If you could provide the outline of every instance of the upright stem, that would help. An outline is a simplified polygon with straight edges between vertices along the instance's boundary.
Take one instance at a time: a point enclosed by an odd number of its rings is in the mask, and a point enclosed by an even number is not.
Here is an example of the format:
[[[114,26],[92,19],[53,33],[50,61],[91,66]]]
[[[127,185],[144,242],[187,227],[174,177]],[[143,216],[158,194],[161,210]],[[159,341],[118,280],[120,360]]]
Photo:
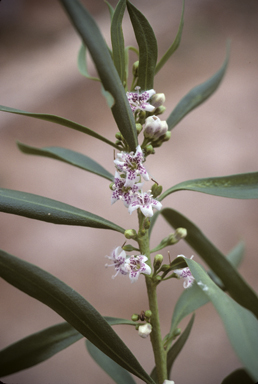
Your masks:
[[[167,378],[167,374],[166,353],[163,347],[160,325],[158,306],[156,286],[157,286],[155,280],[153,280],[152,276],[146,276],[146,283],[149,302],[149,309],[151,310],[152,314],[150,321],[152,326],[152,331],[150,335],[155,360],[157,376],[158,380],[158,384],[162,384]],[[138,211],[139,225],[138,242],[141,253],[149,258],[147,262],[151,267],[149,240],[148,230],[144,228],[144,221],[145,217]]]

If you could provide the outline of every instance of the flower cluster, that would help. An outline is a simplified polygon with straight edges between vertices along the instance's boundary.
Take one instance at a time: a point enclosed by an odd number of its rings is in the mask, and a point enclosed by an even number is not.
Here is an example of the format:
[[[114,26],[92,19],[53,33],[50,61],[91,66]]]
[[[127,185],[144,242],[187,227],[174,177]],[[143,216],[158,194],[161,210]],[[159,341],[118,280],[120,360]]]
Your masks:
[[[112,185],[112,189],[111,204],[115,203],[118,200],[122,200],[127,208],[130,214],[135,210],[139,208],[143,214],[147,217],[153,216],[153,208],[160,210],[162,205],[159,201],[155,200],[149,192],[142,192],[143,183],[140,182],[141,177],[148,182],[149,176],[147,171],[143,165],[144,157],[140,145],[138,145],[135,154],[132,152],[128,153],[123,151],[118,153],[117,157],[114,161],[117,170],[115,174],[114,182]]]
[[[147,275],[151,274],[151,268],[145,262],[147,261],[147,257],[143,255],[133,256],[127,257],[125,251],[119,246],[112,251],[111,256],[105,256],[113,263],[104,265],[107,267],[114,266],[116,273],[111,278],[115,278],[119,273],[123,275],[128,275],[132,283],[138,280],[139,275],[142,273]]]

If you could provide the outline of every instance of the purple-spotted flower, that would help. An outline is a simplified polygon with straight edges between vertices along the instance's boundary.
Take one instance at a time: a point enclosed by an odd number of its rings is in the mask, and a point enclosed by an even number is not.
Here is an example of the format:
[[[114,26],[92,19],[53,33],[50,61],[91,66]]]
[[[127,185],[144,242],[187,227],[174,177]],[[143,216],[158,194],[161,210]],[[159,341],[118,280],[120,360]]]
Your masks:
[[[112,276],[113,279],[120,273],[124,275],[126,275],[129,273],[125,268],[126,254],[124,250],[119,246],[112,251],[111,256],[107,256],[105,257],[112,261],[112,263],[110,264],[105,264],[105,267],[114,266],[115,270],[116,270],[116,274]]]
[[[138,110],[146,111],[151,112],[153,111],[157,108],[147,102],[156,92],[153,89],[145,91],[141,93],[140,92],[140,87],[138,86],[136,87],[135,88],[136,92],[127,92],[127,98],[130,105],[132,111],[134,112]]]
[[[152,217],[153,215],[153,208],[155,208],[159,211],[162,207],[162,204],[158,201],[154,199],[150,193],[146,192],[142,193],[139,193],[135,194],[132,200],[133,200],[129,206],[128,210],[130,214],[135,210],[139,208],[145,217]]]
[[[142,164],[144,157],[140,145],[138,145],[135,154],[132,152],[128,153],[124,151],[117,153],[117,157],[114,161],[118,171],[126,174],[126,179],[124,187],[130,187],[132,188],[135,183],[139,180],[137,177],[141,175],[147,182],[149,180],[149,176],[145,168]]]
[[[181,269],[177,269],[173,271],[179,278],[183,278],[184,280],[183,286],[185,289],[191,287],[195,279],[194,278],[192,275],[191,271],[190,271],[189,267],[188,267]],[[183,255],[178,255],[177,257],[186,257]],[[195,256],[192,255],[190,259],[191,259]]]
[[[151,274],[151,268],[144,262],[148,260],[148,259],[145,255],[141,255],[135,256],[132,255],[131,257],[126,259],[125,262],[125,271],[129,273],[129,277],[132,283],[135,281],[137,281],[140,274],[140,273],[147,274],[147,275]]]
[[[139,182],[140,177],[138,176],[136,180],[136,183],[131,187],[125,187],[125,183],[126,181],[125,177],[121,177],[117,171],[114,178],[114,183],[112,187],[113,192],[112,193],[111,200],[111,204],[114,204],[117,200],[121,200],[123,201],[125,206],[128,208],[132,200],[134,195],[142,188],[143,184],[144,183],[137,183],[138,180]]]

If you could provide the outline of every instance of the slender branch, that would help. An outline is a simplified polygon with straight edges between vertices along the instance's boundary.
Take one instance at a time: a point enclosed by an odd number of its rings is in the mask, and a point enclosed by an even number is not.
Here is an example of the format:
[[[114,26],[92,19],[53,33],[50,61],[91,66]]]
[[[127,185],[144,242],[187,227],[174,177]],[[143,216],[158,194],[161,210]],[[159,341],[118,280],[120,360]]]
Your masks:
[[[149,302],[149,308],[152,313],[151,319],[152,331],[150,335],[155,361],[158,380],[158,384],[162,384],[167,377],[166,353],[164,349],[163,344],[161,333],[159,315],[158,307],[157,294],[156,288],[157,284],[156,280],[154,280],[152,276],[145,276],[146,283]],[[139,221],[139,225],[138,242],[141,253],[149,258],[147,262],[151,267],[148,230],[144,228],[144,217],[141,212],[138,212]]]

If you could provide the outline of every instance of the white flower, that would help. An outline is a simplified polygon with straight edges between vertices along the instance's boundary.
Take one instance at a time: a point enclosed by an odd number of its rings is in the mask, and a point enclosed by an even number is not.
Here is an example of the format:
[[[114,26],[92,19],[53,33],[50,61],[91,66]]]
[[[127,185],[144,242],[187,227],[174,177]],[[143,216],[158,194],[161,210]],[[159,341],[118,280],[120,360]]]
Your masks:
[[[113,190],[111,198],[111,204],[114,204],[117,200],[121,200],[123,201],[125,206],[129,207],[134,195],[142,188],[143,184],[144,183],[136,183],[131,187],[125,187],[125,183],[126,181],[125,177],[121,177],[117,171],[115,174],[114,183],[112,188]],[[139,181],[140,177],[138,175],[135,182]]]
[[[131,187],[139,180],[138,177],[140,174],[145,180],[149,181],[149,176],[145,168],[142,164],[144,157],[140,145],[138,145],[136,149],[136,153],[130,152],[131,153],[121,152],[117,153],[117,159],[113,160],[119,172],[126,173],[126,181],[123,187]]]
[[[147,336],[151,333],[152,329],[152,328],[151,324],[147,323],[143,325],[140,325],[138,329],[138,333],[140,337],[144,338],[149,337]]]
[[[127,97],[132,111],[134,112],[138,110],[147,111],[152,112],[156,107],[152,105],[147,102],[156,92],[153,89],[145,91],[141,93],[139,92],[140,88],[138,85],[137,87],[135,87],[136,92],[127,92]]]
[[[128,273],[129,273],[129,277],[132,283],[135,281],[137,281],[140,274],[140,273],[147,274],[147,275],[151,274],[151,268],[144,262],[148,260],[148,259],[145,255],[141,255],[135,256],[132,255],[131,257],[126,259],[125,262],[124,270]]]
[[[191,287],[195,279],[194,278],[191,273],[190,269],[187,267],[182,269],[177,269],[173,271],[179,278],[183,278],[184,280],[183,286],[185,289]],[[178,255],[177,257],[186,257],[183,255]],[[192,255],[190,259],[191,259],[195,256]]]
[[[157,93],[159,94],[155,94],[152,98],[151,102],[154,107],[157,108],[164,104],[166,99],[164,93]]]
[[[152,195],[146,192],[142,193],[139,193],[134,196],[133,200],[129,206],[128,210],[130,214],[139,207],[144,216],[148,217],[152,217],[153,215],[153,208],[155,208],[159,211],[162,207],[162,204],[158,201],[152,198]]]
[[[113,250],[111,256],[104,256],[109,259],[114,263],[110,264],[105,264],[105,267],[114,266],[116,271],[116,274],[112,276],[113,279],[120,273],[127,276],[128,272],[125,268],[126,254],[124,250],[119,246]]]
[[[168,129],[168,126],[166,121],[161,121],[158,117],[154,115],[155,116],[150,116],[145,120],[144,131],[144,136],[149,139],[156,140],[161,136],[165,135]]]
[[[175,382],[170,380],[166,380],[162,383],[165,384],[175,384]]]

